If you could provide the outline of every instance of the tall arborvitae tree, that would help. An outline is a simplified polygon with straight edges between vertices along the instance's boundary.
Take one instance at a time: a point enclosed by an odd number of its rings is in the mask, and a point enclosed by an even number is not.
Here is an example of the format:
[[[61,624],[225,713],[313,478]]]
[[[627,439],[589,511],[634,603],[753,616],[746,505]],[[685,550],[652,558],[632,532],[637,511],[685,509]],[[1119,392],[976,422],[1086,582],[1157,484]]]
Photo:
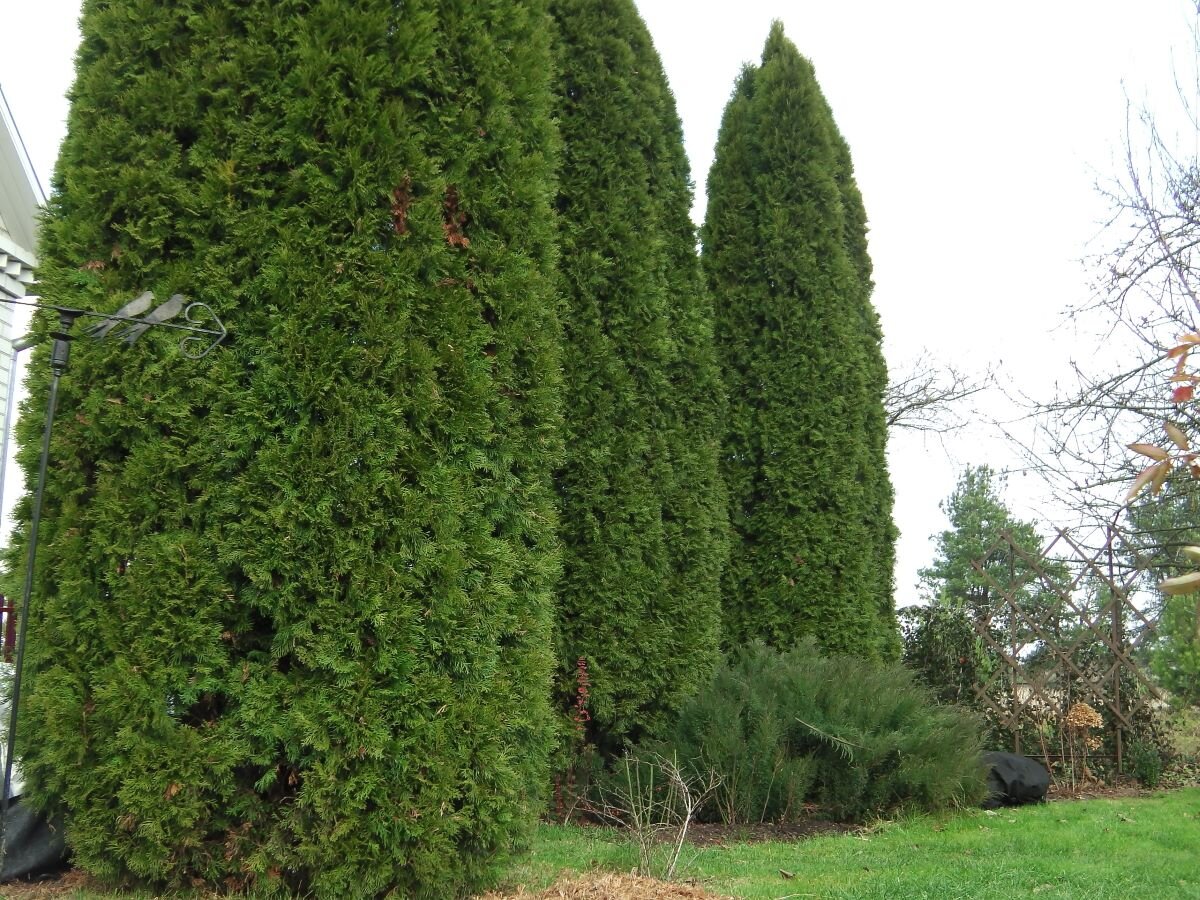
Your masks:
[[[899,647],[892,595],[895,529],[891,519],[892,493],[885,460],[886,427],[882,399],[886,378],[878,320],[870,302],[871,272],[862,199],[854,182],[850,156],[808,63],[775,23],[759,66],[746,67],[726,110],[708,183],[708,211],[703,233],[705,269],[716,307],[716,334],[731,405],[721,468],[730,493],[731,556],[724,583],[726,640],[732,644],[758,638],[784,646],[809,633],[829,650],[895,657]]]
[[[552,473],[561,452],[559,330],[555,308],[550,23],[543,0],[243,0],[85,0],[69,126],[40,250],[41,294],[57,303],[110,310],[142,288],[206,300],[228,324],[230,341],[199,363],[183,358],[167,334],[149,335],[130,350],[76,341],[52,451],[21,738],[25,774],[37,801],[63,811],[77,864],[103,877],[298,890],[316,897],[449,897],[477,886],[536,818],[551,738],[552,590],[558,567]],[[42,354],[22,425],[24,469],[33,470],[46,378]]]
[[[874,285],[867,239],[867,217],[861,193],[855,181],[849,147],[835,125],[831,109],[825,104],[837,160],[835,175],[842,198],[844,240],[864,290],[856,307],[860,316],[859,335],[862,345],[862,362],[867,395],[858,410],[864,439],[858,459],[860,482],[863,486],[870,551],[867,563],[874,569],[868,575],[871,584],[877,586],[873,591],[881,626],[879,652],[885,659],[899,659],[903,647],[894,601],[895,544],[898,534],[893,518],[894,492],[888,471],[886,447],[888,425],[885,398],[889,374],[882,350],[882,332],[878,316],[870,300]]]
[[[632,0],[552,0],[550,6],[558,26],[559,118],[564,150],[559,192],[565,344],[564,359],[567,459],[560,475],[564,576],[559,592],[558,641],[561,701],[568,706],[576,699],[578,659],[584,659],[590,681],[591,736],[606,752],[658,729],[710,672],[718,649],[719,581],[726,550],[724,499],[717,472],[721,401],[710,303],[704,287],[689,213],[692,195],[681,127],[658,55]]]

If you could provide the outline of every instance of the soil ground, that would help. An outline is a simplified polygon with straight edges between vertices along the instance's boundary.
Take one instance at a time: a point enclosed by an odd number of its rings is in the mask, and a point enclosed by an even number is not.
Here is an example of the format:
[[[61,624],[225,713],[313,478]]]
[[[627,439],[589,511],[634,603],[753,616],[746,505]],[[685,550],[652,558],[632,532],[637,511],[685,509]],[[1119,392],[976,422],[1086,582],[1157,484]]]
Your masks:
[[[1149,796],[1156,792],[1143,787],[1135,781],[1124,779],[1110,783],[1095,781],[1079,784],[1073,789],[1067,784],[1052,784],[1047,796],[1048,802],[1101,799],[1112,799]]]

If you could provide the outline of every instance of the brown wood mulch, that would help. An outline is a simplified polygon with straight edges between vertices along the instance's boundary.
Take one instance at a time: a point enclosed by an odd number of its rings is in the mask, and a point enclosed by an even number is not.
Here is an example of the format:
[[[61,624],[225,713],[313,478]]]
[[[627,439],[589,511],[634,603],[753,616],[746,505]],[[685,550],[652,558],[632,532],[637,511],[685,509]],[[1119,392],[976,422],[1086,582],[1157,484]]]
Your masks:
[[[1145,788],[1133,781],[1122,780],[1112,783],[1097,782],[1077,783],[1073,789],[1069,783],[1052,783],[1046,799],[1050,801],[1062,801],[1108,799],[1123,799],[1150,796],[1157,792]]]
[[[44,881],[16,882],[0,885],[0,897],[4,900],[54,900],[72,896],[77,892],[94,886],[89,876],[80,871],[71,870],[58,877]]]
[[[733,900],[725,895],[714,894],[692,884],[660,881],[656,879],[630,875],[597,872],[578,876],[564,877],[550,887],[536,893],[531,893],[522,888],[515,893],[488,893],[477,900]]]

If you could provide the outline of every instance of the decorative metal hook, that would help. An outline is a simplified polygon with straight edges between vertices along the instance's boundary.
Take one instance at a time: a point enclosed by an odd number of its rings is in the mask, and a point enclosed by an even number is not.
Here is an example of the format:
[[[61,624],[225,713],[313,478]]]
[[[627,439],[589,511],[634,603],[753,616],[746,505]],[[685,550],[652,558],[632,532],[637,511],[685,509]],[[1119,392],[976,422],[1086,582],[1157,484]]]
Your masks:
[[[195,301],[187,306],[184,313],[185,320],[192,325],[194,330],[180,339],[179,348],[181,353],[189,359],[198,360],[204,358],[227,337],[227,330],[219,318],[211,308],[203,302]],[[203,324],[215,325],[215,328],[201,328]],[[199,318],[193,316],[194,310],[199,310]],[[204,349],[196,348],[193,344],[200,344]]]

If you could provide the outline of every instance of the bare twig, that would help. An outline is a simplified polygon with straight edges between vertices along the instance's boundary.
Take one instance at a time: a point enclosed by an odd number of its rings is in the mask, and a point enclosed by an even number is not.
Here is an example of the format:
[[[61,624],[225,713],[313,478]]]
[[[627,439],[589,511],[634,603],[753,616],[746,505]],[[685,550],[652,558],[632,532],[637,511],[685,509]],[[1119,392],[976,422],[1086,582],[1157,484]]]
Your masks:
[[[601,805],[600,816],[626,830],[638,851],[638,875],[653,876],[655,850],[662,843],[668,843],[668,853],[663,869],[663,878],[670,881],[675,875],[690,826],[699,810],[721,784],[720,776],[712,770],[700,775],[685,771],[675,758],[652,753],[640,757],[626,753],[619,765],[622,784]]]
[[[926,350],[899,374],[890,378],[884,393],[884,402],[888,429],[900,428],[923,432],[944,433],[960,428],[967,422],[959,415],[956,407],[964,400],[986,389],[992,379],[990,372],[980,381],[976,381],[960,370],[948,365],[939,365]]]

